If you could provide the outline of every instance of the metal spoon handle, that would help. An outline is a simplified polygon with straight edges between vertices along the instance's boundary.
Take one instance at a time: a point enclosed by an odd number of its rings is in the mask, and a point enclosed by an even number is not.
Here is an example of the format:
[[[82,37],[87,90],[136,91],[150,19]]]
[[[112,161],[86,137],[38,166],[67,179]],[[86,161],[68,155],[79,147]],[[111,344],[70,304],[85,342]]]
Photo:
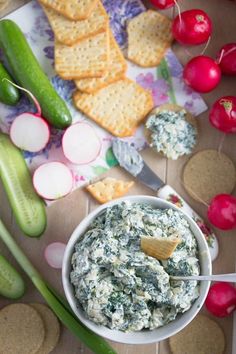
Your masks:
[[[236,282],[236,273],[233,273],[229,274],[223,274],[213,275],[209,275],[203,276],[205,275],[193,276],[171,276],[170,278],[174,280],[181,280],[185,281],[190,280],[209,281],[213,281],[232,282]]]

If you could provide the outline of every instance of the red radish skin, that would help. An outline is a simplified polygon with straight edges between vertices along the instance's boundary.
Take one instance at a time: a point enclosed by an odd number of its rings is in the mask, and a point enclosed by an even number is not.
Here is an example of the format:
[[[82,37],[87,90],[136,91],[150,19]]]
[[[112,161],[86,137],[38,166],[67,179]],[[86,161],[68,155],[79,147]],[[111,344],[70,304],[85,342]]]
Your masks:
[[[220,50],[217,56],[217,60],[221,69],[222,73],[225,75],[236,75],[236,43],[227,43],[229,44],[225,44]]]
[[[56,269],[61,269],[62,267],[63,258],[66,247],[67,246],[63,243],[59,242],[55,242],[50,244],[45,248],[44,255],[45,259],[49,266]]]
[[[211,91],[220,83],[221,77],[221,72],[219,67],[213,59],[207,56],[201,55],[193,58],[186,64],[183,73],[184,82],[198,92],[202,93],[206,93]]]
[[[67,159],[72,163],[80,165],[84,164],[88,164],[95,160],[99,156],[101,149],[101,142],[93,127],[89,124],[84,122],[80,122],[72,125],[66,130],[63,136],[62,141],[62,145],[64,154]]]
[[[220,229],[223,230],[230,230],[236,228],[236,198],[228,194],[220,194],[213,198],[208,208],[208,213],[207,211],[209,221],[215,226]]]
[[[212,125],[216,128],[224,132],[225,133],[236,133],[236,96],[224,96],[217,100],[213,105],[210,111],[209,115],[209,119]]]
[[[36,191],[41,197],[47,200],[55,200],[61,198],[65,196],[71,192],[73,187],[73,175],[71,170],[63,163],[55,161],[56,162],[51,162],[43,164],[36,169],[33,176],[33,184]]]
[[[205,304],[208,311],[215,316],[220,317],[226,317],[230,315],[236,308],[236,290],[233,286],[228,283],[223,282],[219,282],[217,283],[216,283],[211,286],[206,299]]]
[[[161,10],[167,9],[174,6],[177,1],[173,0],[150,0],[150,3],[154,6]]]
[[[180,44],[191,45],[197,45],[205,43],[209,38],[212,32],[212,24],[211,20],[207,14],[203,10],[199,9],[188,10],[183,12],[179,15],[176,16],[173,22],[172,29],[173,36]]]
[[[23,150],[35,153],[40,151],[45,148],[48,143],[50,136],[50,131],[48,123],[42,118],[32,113],[23,113],[15,118],[11,126],[10,131],[10,137],[14,145]]]

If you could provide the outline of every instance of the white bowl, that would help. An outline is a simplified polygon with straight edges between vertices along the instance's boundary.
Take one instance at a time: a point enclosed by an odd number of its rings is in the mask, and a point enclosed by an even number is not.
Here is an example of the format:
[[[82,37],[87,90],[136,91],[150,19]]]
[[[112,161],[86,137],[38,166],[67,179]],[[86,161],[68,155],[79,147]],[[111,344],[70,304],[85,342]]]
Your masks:
[[[152,330],[144,330],[136,332],[130,332],[126,333],[121,331],[110,329],[104,326],[98,325],[87,318],[82,308],[77,304],[77,300],[74,296],[74,289],[70,282],[71,262],[71,258],[74,251],[74,247],[79,238],[84,234],[88,227],[92,222],[105,208],[110,207],[123,201],[128,201],[132,203],[141,203],[148,204],[156,208],[164,209],[169,208],[180,211],[179,208],[168,202],[158,198],[149,196],[130,196],[118,199],[98,207],[95,211],[92,212],[80,223],[71,236],[66,248],[63,260],[62,273],[62,279],[65,295],[72,309],[81,322],[91,330],[99,335],[111,340],[122,343],[131,344],[145,344],[157,342],[165,339],[175,334],[184,328],[197,314],[203,305],[209,289],[210,282],[201,281],[200,286],[200,297],[195,301],[190,309],[184,313],[177,316],[175,320],[162,327]],[[210,255],[206,241],[200,229],[194,221],[184,213],[181,211],[189,223],[192,231],[198,243],[201,272],[202,275],[210,275],[212,270]]]

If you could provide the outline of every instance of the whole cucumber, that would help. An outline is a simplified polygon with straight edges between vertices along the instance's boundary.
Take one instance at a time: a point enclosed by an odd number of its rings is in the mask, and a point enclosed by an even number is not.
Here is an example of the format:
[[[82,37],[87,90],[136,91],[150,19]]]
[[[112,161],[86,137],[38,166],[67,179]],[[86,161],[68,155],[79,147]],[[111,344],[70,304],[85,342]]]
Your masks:
[[[43,202],[36,193],[34,189],[31,176],[25,161],[21,152],[16,146],[14,146],[10,139],[6,134],[0,133],[0,176],[14,215],[19,226],[26,235],[32,237],[39,237],[44,231],[46,227],[46,215],[45,206]]]
[[[48,78],[43,71],[32,51],[24,35],[16,23],[10,20],[2,20],[0,23],[0,47],[2,48],[14,77],[19,84],[30,91],[37,99],[41,107],[44,118],[55,127],[61,129],[65,128],[71,124],[72,120],[71,115],[64,101],[62,100],[53,87]]]
[[[0,64],[0,102],[1,102],[7,105],[16,105],[18,102],[20,97],[19,90],[7,81],[3,79],[9,79],[7,80],[13,81],[13,80],[1,62]]]

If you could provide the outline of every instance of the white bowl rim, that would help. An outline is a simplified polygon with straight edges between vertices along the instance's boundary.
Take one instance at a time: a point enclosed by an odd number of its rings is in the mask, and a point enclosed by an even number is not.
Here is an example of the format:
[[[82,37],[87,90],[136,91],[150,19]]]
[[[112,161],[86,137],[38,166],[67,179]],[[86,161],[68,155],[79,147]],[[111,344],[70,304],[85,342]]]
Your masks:
[[[94,322],[85,317],[84,310],[76,306],[77,302],[73,294],[73,287],[69,280],[70,266],[71,257],[74,250],[74,246],[78,239],[83,235],[89,224],[91,224],[92,220],[105,209],[114,205],[124,202],[139,203],[155,205],[159,208],[170,208],[178,211],[182,213],[189,223],[191,228],[195,229],[193,232],[198,244],[198,247],[204,249],[200,255],[205,261],[199,260],[201,268],[204,268],[204,272],[200,274],[209,275],[212,273],[212,264],[209,249],[205,238],[196,222],[192,219],[182,210],[173,204],[167,201],[154,196],[142,195],[136,195],[134,196],[128,196],[114,200],[100,206],[87,215],[79,224],[75,229],[70,237],[65,250],[62,267],[62,281],[65,294],[69,304],[76,316],[82,323],[86,327],[93,331],[94,333],[112,341],[127,344],[151,344],[168,338],[177,333],[190,323],[198,313],[202,307],[205,301],[210,285],[210,281],[205,281],[200,283],[200,295],[193,304],[189,310],[182,314],[179,314],[175,320],[163,326],[153,330],[145,330],[134,332],[124,332],[110,329],[104,326],[95,324]]]

